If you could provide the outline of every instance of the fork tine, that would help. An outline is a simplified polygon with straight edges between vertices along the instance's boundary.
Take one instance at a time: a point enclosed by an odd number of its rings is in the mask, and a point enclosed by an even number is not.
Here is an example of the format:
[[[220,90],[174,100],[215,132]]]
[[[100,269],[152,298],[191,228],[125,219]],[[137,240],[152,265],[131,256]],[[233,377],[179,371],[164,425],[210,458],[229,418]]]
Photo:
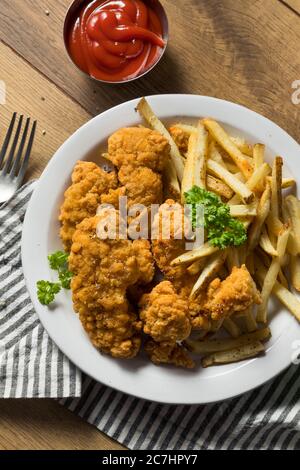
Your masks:
[[[9,128],[6,135],[2,148],[0,154],[0,168],[2,164],[3,163],[6,152],[9,145],[9,144],[13,130],[17,114],[16,112],[15,112],[12,117]]]
[[[37,124],[37,121],[34,121],[31,132],[29,140],[26,151],[25,156],[21,165],[21,167],[19,173],[17,177],[17,184],[20,186],[24,177],[28,164],[29,160],[35,135],[36,128]]]
[[[17,155],[14,161],[13,166],[10,173],[11,177],[13,177],[16,175],[17,169],[21,159],[25,144],[28,132],[30,122],[30,118],[27,118],[25,126],[23,133],[22,139],[19,147]]]
[[[23,119],[23,115],[21,115],[19,119],[19,120],[15,136],[10,150],[9,155],[5,163],[3,170],[2,170],[4,175],[8,173],[15,154],[16,146],[17,146],[21,130]]]

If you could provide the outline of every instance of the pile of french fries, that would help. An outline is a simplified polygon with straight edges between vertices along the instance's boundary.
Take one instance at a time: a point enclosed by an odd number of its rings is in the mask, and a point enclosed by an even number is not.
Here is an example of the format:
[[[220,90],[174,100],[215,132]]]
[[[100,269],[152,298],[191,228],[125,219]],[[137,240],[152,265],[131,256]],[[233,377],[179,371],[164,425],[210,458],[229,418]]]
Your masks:
[[[264,343],[270,338],[271,334],[268,324],[268,310],[269,298],[273,294],[300,323],[300,302],[293,289],[300,292],[300,202],[294,195],[284,195],[283,190],[295,187],[296,183],[293,178],[282,178],[283,158],[276,156],[271,166],[265,160],[265,146],[260,143],[253,145],[241,138],[230,136],[217,121],[209,118],[202,119],[194,126],[180,123],[172,126],[188,135],[188,147],[185,155],[180,152],[170,132],[154,113],[144,97],[136,108],[149,125],[168,139],[171,149],[171,158],[165,176],[169,196],[185,202],[184,194],[195,185],[213,192],[221,197],[223,201],[229,205],[231,215],[243,223],[248,232],[248,241],[243,247],[232,247],[221,250],[206,243],[201,247],[183,254],[173,261],[172,265],[185,265],[188,272],[199,275],[191,293],[192,298],[198,295],[215,276],[226,277],[234,266],[246,265],[261,291],[262,302],[255,311],[251,308],[235,314],[214,326],[213,334],[221,329],[226,330],[232,338],[211,339],[212,331],[195,340],[189,339],[185,343],[189,350],[202,356],[202,367],[239,361],[257,356],[265,351]]]

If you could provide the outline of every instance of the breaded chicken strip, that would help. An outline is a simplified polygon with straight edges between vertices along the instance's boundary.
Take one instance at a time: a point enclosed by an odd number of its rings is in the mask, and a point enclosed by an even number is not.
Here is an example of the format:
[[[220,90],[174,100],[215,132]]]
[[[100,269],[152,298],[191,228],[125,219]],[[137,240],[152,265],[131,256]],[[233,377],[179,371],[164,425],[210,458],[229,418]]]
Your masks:
[[[189,316],[187,301],[177,294],[172,284],[168,281],[164,281],[159,284],[152,290],[150,294],[145,294],[142,298],[139,305],[140,309],[140,317],[144,325],[144,333],[150,336],[157,342],[162,342],[175,343],[178,341],[182,341],[190,335],[191,331],[191,324]]]
[[[183,206],[171,200],[167,200],[160,208],[159,213],[154,217],[153,227],[154,233],[159,236],[157,240],[152,240],[152,252],[157,265],[167,280],[171,281],[177,293],[184,297],[189,310],[193,329],[210,329],[210,322],[203,310],[203,295],[193,300],[188,299],[191,291],[198,277],[198,274],[190,274],[185,265],[172,266],[171,262],[186,251],[186,242],[184,238],[187,221],[184,216]],[[165,224],[171,211],[175,215],[171,216],[170,231],[170,239],[166,238],[162,224]]]
[[[65,249],[68,253],[71,248],[73,234],[77,224],[87,217],[94,216],[101,199],[101,195],[117,187],[117,178],[115,172],[108,173],[98,167],[95,163],[79,161],[75,167],[72,176],[72,184],[66,191],[64,196],[65,198],[61,208],[59,220],[62,224],[60,234]]]
[[[115,357],[124,358],[134,357],[138,353],[141,341],[140,337],[141,323],[126,298],[126,289],[137,282],[146,275],[140,271],[135,248],[130,240],[112,239],[103,240],[97,237],[97,226],[107,214],[107,210],[94,217],[87,218],[78,225],[73,236],[73,241],[69,263],[69,268],[74,274],[71,284],[73,297],[74,309],[78,314],[83,326],[94,345],[102,351]]]
[[[164,364],[172,364],[178,367],[188,368],[190,369],[195,367],[195,363],[190,357],[186,349],[178,344],[162,343],[156,343],[152,340],[148,340],[145,346],[145,350],[149,357],[152,362],[157,365]]]
[[[182,129],[181,129],[175,125],[169,128],[169,131],[178,148],[181,153],[181,154],[185,155],[187,153],[188,149],[190,134]]]
[[[245,265],[240,268],[234,267],[230,275],[223,281],[218,278],[213,280],[210,284],[207,291],[207,296],[204,309],[213,320],[221,320],[233,314],[233,313],[245,310],[254,303],[258,304],[261,303],[261,297],[251,276]]]
[[[158,173],[162,172],[169,157],[170,147],[168,141],[158,132],[142,127],[131,127],[129,128],[123,128],[114,133],[108,140],[108,149],[109,157],[113,164],[119,169],[123,166],[147,167]]]
[[[125,194],[128,198],[128,206],[130,207],[135,204],[142,204],[147,207],[153,204],[160,204],[162,201],[162,195],[163,191],[161,175],[169,159],[170,147],[168,141],[159,133],[146,128],[134,127],[120,129],[109,138],[108,145],[108,157],[119,171],[118,176],[120,183],[125,190]],[[112,192],[110,199],[114,199]]]
[[[133,240],[133,247],[137,260],[139,271],[139,284],[149,284],[153,279],[155,272],[155,268],[153,256],[151,250],[151,246],[149,241],[144,239]]]

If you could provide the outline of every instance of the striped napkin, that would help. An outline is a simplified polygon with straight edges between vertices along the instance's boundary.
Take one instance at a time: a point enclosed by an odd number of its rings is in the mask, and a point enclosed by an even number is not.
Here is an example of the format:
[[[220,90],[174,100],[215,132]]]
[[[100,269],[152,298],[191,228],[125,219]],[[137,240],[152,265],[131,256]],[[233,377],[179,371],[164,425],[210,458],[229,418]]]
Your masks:
[[[52,341],[42,326],[34,310],[28,293],[26,289],[21,262],[21,237],[23,220],[29,200],[36,183],[34,182],[25,186],[15,194],[12,199],[0,207],[0,398],[17,398],[50,397],[56,398],[81,396],[81,374],[69,360],[61,352]]]
[[[82,393],[80,398],[80,374],[51,341],[39,322],[25,288],[20,259],[20,241],[24,212],[34,186],[34,183],[23,188],[10,202],[0,209],[0,297],[2,304],[0,311],[0,397],[64,397],[60,403],[108,435],[131,449],[156,450],[249,449],[300,450],[300,366],[293,365],[276,378],[260,388],[234,399],[214,404],[199,406],[170,406],[149,402],[123,394],[83,376]]]

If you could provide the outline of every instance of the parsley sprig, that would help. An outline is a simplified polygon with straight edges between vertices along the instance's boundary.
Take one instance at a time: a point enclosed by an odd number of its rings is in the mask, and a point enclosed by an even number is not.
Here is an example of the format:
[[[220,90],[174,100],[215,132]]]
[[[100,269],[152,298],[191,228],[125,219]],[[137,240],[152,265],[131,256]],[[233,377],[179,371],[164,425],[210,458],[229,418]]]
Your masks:
[[[54,301],[56,295],[60,292],[62,288],[66,289],[70,289],[70,285],[72,277],[72,273],[68,270],[68,261],[69,255],[62,251],[58,251],[48,256],[50,268],[58,272],[59,282],[56,283],[48,281],[42,280],[37,282],[37,295],[39,300],[42,305],[48,305]]]
[[[185,200],[187,204],[191,205],[192,213],[192,222],[193,228],[204,226],[207,232],[207,238],[211,245],[224,249],[229,246],[239,246],[245,243],[247,239],[247,233],[245,228],[241,222],[231,217],[229,205],[223,203],[219,197],[213,193],[195,185],[192,189],[185,193]],[[197,209],[198,205],[203,207],[203,220],[200,220],[201,218]]]

